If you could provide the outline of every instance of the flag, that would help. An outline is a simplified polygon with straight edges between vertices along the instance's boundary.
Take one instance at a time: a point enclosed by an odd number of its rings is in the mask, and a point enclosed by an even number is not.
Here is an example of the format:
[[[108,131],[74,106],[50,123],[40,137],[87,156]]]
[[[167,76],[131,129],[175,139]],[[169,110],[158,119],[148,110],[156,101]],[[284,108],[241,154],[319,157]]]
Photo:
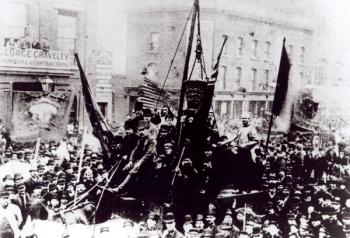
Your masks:
[[[222,53],[226,43],[227,39],[227,37],[225,37],[220,51],[217,57],[217,59],[216,63],[213,68],[213,71],[211,75],[211,81],[216,81],[218,76],[219,70],[218,72],[219,68],[219,65]]]
[[[82,86],[82,90],[85,102],[86,109],[93,129],[93,134],[99,139],[104,155],[108,158],[111,153],[111,147],[113,139],[113,134],[102,113],[92,94],[91,88],[89,83],[86,77],[81,65],[77,53],[75,56],[79,70]]]
[[[272,114],[278,117],[281,113],[287,97],[288,88],[289,84],[289,73],[291,65],[288,56],[285,46],[285,39],[284,39],[282,48],[282,52],[281,56],[280,63],[275,91],[275,93],[272,110]]]
[[[73,102],[74,94],[70,92],[52,92],[48,93],[38,92],[27,92],[17,91],[13,93],[14,97],[12,122],[11,129],[11,139],[17,142],[32,142],[39,138],[44,142],[48,142],[52,141],[59,142],[66,134],[67,126],[69,119],[69,113]]]

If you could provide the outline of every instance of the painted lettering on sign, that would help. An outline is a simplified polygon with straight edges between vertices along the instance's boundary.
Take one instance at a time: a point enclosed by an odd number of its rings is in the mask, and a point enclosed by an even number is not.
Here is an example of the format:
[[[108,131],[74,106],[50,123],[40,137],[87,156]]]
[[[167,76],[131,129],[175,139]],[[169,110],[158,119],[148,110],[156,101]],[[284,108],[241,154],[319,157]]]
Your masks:
[[[16,48],[0,47],[0,68],[4,68],[6,71],[6,68],[33,68],[49,70],[51,69],[56,70],[71,70],[77,68],[74,64],[74,59],[73,55],[67,52],[53,51],[46,51],[35,49],[22,49]]]

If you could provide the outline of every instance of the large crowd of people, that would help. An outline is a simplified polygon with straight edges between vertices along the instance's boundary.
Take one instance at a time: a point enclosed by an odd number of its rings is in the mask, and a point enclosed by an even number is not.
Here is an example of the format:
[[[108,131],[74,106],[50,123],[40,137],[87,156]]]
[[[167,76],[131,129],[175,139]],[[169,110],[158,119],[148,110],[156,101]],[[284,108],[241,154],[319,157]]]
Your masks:
[[[134,112],[134,116],[127,119],[123,126],[116,131],[113,144],[113,157],[107,160],[101,150],[96,150],[86,146],[81,149],[81,140],[71,140],[69,135],[58,143],[52,142],[26,144],[17,143],[1,138],[0,163],[4,166],[9,163],[26,164],[29,168],[29,176],[17,171],[1,175],[0,204],[0,219],[1,237],[19,237],[22,229],[26,222],[33,218],[30,212],[32,201],[40,199],[47,209],[49,218],[79,204],[91,204],[98,209],[100,198],[106,190],[114,196],[125,197],[132,196],[144,202],[143,210],[131,219],[124,221],[125,237],[299,237],[346,237],[350,235],[350,191],[348,190],[350,181],[349,157],[344,151],[346,145],[330,140],[322,144],[318,135],[306,136],[298,132],[292,137],[283,136],[272,138],[265,155],[265,141],[260,141],[249,121],[249,116],[245,115],[243,119],[243,127],[237,130],[238,139],[228,142],[227,137],[220,135],[213,115],[209,115],[207,143],[203,149],[203,153],[183,153],[181,157],[177,151],[176,119],[168,107],[163,107],[160,112],[142,108]],[[259,183],[252,187],[233,184],[220,188],[216,194],[212,193],[213,172],[220,163],[219,150],[225,148],[236,153],[240,145],[251,141],[255,142],[254,147],[249,147],[253,155],[250,159],[254,162]],[[181,120],[184,129],[190,129],[194,115],[189,112]],[[191,135],[185,143],[188,148],[195,136]],[[108,228],[101,228],[100,233],[109,233]],[[90,224],[87,217],[82,223]]]

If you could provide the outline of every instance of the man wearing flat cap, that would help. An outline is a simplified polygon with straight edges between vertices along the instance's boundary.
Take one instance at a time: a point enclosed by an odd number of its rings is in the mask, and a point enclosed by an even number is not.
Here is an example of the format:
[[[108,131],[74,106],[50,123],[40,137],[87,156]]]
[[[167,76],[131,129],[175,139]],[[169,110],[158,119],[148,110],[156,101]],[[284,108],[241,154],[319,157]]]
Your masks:
[[[163,220],[165,224],[166,228],[163,233],[162,238],[184,238],[184,235],[176,229],[176,225],[174,215],[172,212],[167,212],[169,213],[166,213],[163,219]]]
[[[157,224],[159,220],[159,215],[153,212],[150,212],[147,217],[146,224],[146,228],[145,233],[150,236],[148,237],[160,238],[161,236],[161,231],[158,229]]]
[[[16,205],[12,204],[9,198],[10,195],[8,191],[2,190],[0,190],[0,237],[5,237],[3,238],[12,237],[20,237],[20,229],[19,227],[23,220],[22,217],[20,210]]]
[[[150,170],[153,166],[153,161],[156,156],[156,147],[157,143],[156,139],[150,136],[149,128],[149,124],[145,120],[140,120],[137,127],[139,136],[139,139],[136,146],[132,152],[130,156],[129,161],[122,170],[130,172],[124,180],[117,188],[113,189],[115,193],[120,194],[126,191],[125,189],[129,183],[134,181],[138,177],[139,177],[142,173],[144,177]],[[142,189],[146,189],[152,184],[143,184]],[[141,178],[140,181],[144,182]],[[149,177],[147,180],[149,181]]]

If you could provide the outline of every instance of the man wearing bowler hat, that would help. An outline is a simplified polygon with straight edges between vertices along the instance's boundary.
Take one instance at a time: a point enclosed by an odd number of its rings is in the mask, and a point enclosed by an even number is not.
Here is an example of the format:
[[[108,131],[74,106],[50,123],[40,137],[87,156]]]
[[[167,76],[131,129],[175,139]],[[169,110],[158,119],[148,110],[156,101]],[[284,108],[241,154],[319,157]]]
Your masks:
[[[166,228],[163,233],[162,238],[184,238],[184,235],[176,229],[176,225],[174,217],[174,215],[172,212],[168,212],[164,217],[163,221],[164,221]]]
[[[129,173],[121,184],[117,188],[113,189],[116,194],[122,194],[129,183],[132,182],[143,173],[147,173],[147,172],[153,165],[153,161],[156,155],[156,145],[157,143],[155,138],[150,135],[149,130],[149,123],[143,120],[139,120],[137,128],[139,136],[139,139],[136,146],[130,155],[129,162],[124,166],[123,171],[129,171]],[[151,184],[143,184],[143,189],[147,188]]]
[[[16,205],[12,204],[9,198],[10,196],[9,192],[1,189],[0,194],[0,237],[8,238],[13,237],[20,237],[20,229],[19,227],[22,222],[22,217],[21,213],[19,209]]]

